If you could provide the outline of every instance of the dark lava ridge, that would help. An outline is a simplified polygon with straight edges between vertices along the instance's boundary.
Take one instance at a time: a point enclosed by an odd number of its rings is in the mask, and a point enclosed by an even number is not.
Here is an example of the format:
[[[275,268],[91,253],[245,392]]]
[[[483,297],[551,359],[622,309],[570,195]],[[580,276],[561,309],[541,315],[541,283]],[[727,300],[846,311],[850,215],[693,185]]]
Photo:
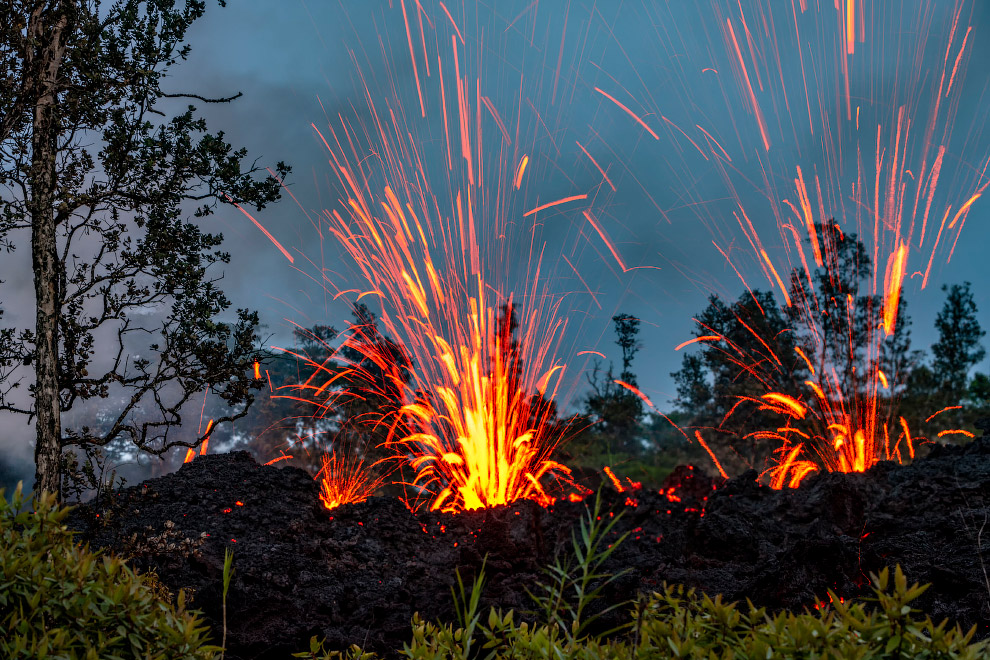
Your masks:
[[[378,498],[328,511],[321,506],[316,482],[300,469],[258,465],[246,452],[199,457],[176,472],[120,491],[112,507],[88,505],[74,511],[69,524],[93,545],[124,555],[140,570],[154,570],[170,590],[186,589],[220,635],[223,550],[233,547],[235,572],[228,596],[228,659],[284,658],[307,647],[310,636],[326,637],[331,646],[342,649],[353,643],[386,655],[410,639],[410,618],[418,610],[425,619],[453,620],[455,569],[469,582],[487,557],[483,612],[490,606],[528,610],[533,606],[525,590],[541,578],[543,568],[569,549],[571,537],[586,504],[563,502],[545,510],[531,501],[456,515],[411,512],[397,499]],[[985,436],[963,447],[939,447],[907,467],[883,462],[864,474],[816,474],[794,490],[777,491],[758,485],[752,472],[718,485],[699,471],[680,467],[666,484],[681,501],[653,492],[605,493],[605,511],[624,512],[614,532],[631,534],[610,559],[606,570],[632,569],[606,592],[606,602],[627,599],[638,590],[650,592],[666,581],[775,609],[802,610],[825,598],[827,589],[847,598],[868,593],[869,573],[900,563],[910,581],[934,583],[916,605],[933,617],[978,627],[979,637],[990,636],[990,588],[984,566],[990,529],[980,536],[990,517],[990,438]]]

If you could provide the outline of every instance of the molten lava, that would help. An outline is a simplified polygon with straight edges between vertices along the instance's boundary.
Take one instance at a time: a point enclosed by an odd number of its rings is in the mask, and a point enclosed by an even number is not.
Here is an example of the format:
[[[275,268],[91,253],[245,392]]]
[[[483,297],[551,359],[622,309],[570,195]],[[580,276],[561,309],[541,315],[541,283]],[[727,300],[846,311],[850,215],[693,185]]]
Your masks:
[[[423,242],[436,231],[419,218],[429,218],[429,209],[403,208],[388,186],[383,196],[384,220],[359,211],[368,207],[359,187],[353,186],[348,204],[358,220],[352,227],[335,212],[330,229],[364,269],[365,275],[393,309],[382,314],[383,325],[401,341],[415,367],[409,380],[376,344],[365,342],[356,333],[344,342],[390,374],[388,378],[402,393],[404,402],[394,419],[375,421],[391,425],[390,446],[416,473],[410,485],[431,495],[430,508],[452,511],[494,506],[529,497],[545,504],[551,502],[540,481],[549,475],[567,476],[568,468],[548,458],[560,438],[548,436],[552,407],[534,402],[533,392],[541,398],[559,365],[542,370],[562,322],[555,322],[549,335],[540,336],[531,325],[517,343],[502,328],[510,319],[497,316],[491,293],[480,274],[474,277],[474,295],[469,294],[462,263],[435,267],[432,253],[449,256],[454,246]],[[538,325],[541,309],[529,308],[526,316]],[[513,314],[511,301],[502,304],[504,314]],[[350,180],[350,172],[341,169],[341,180]],[[441,236],[451,231],[438,221]],[[538,278],[534,278],[534,294],[538,294]]]
[[[383,479],[374,473],[364,461],[347,452],[335,453],[322,456],[322,468],[316,476],[320,483],[320,499],[327,509],[332,509],[343,504],[357,503],[362,502],[373,495],[383,484]]]
[[[371,296],[381,303],[380,323],[402,353],[401,358],[354,324],[331,356],[347,365],[350,381],[364,381],[369,392],[343,391],[335,380],[341,376],[315,363],[305,391],[326,411],[342,396],[385,395],[380,379],[361,377],[367,363],[382,373],[395,409],[367,416],[363,423],[389,430],[384,446],[404,473],[416,507],[426,503],[432,510],[457,511],[502,505],[524,497],[549,504],[548,482],[568,479],[569,469],[550,458],[561,438],[552,401],[564,367],[555,357],[565,322],[557,316],[560,299],[550,294],[541,277],[541,255],[534,221],[518,221],[542,214],[567,212],[589,196],[582,192],[539,205],[526,200],[522,183],[530,157],[481,146],[489,114],[506,139],[505,124],[492,101],[476,92],[480,84],[461,71],[463,54],[456,38],[445,44],[441,38],[437,70],[426,79],[417,78],[417,93],[439,102],[439,112],[430,113],[419,97],[422,122],[444,136],[447,158],[441,171],[430,171],[422,142],[413,139],[411,125],[421,119],[403,116],[401,106],[379,107],[365,85],[370,123],[355,125],[343,117],[324,131],[314,127],[330,154],[330,165],[342,195],[337,207],[324,212],[319,232],[335,239],[364,282],[360,290],[342,288],[325,278],[324,285],[336,298],[356,293],[354,303]],[[525,244],[529,257],[523,278],[511,270],[519,259],[509,259],[508,247]],[[447,103],[453,104],[454,126],[448,126]],[[343,359],[347,350],[361,354],[361,361]],[[356,143],[372,145],[372,159]],[[437,179],[445,182],[442,191],[431,186]]]

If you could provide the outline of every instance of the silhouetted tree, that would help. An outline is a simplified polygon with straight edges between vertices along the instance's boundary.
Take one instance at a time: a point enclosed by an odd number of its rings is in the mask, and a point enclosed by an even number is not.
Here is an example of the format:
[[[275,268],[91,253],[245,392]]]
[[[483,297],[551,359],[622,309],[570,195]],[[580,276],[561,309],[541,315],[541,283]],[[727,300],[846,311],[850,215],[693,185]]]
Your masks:
[[[623,367],[621,374],[616,378],[611,364],[606,372],[602,372],[601,366],[598,362],[587,379],[591,389],[585,401],[585,413],[594,426],[590,430],[592,437],[597,437],[609,452],[623,452],[636,455],[642,450],[639,433],[643,415],[643,400],[632,391],[616,382],[620,380],[634,387],[638,386],[636,377],[632,370],[632,361],[639,348],[636,338],[639,331],[639,320],[627,314],[620,314],[612,317],[615,328],[616,343],[622,351]]]
[[[795,335],[784,312],[777,304],[771,293],[755,290],[741,295],[735,303],[727,304],[715,296],[710,297],[708,306],[697,318],[695,337],[718,338],[697,342],[695,352],[685,354],[680,371],[671,374],[677,386],[677,409],[683,413],[689,429],[704,429],[706,441],[728,459],[729,449],[740,452],[745,465],[759,465],[774,447],[764,438],[751,435],[752,431],[779,426],[779,417],[755,404],[740,405],[769,391],[794,392],[807,377],[805,365],[795,352]]]
[[[676,405],[689,419],[704,414],[713,402],[714,395],[711,385],[708,380],[708,372],[703,355],[692,353],[686,353],[682,359],[682,367],[679,371],[670,373],[676,385],[677,396]]]
[[[354,319],[350,327],[340,335],[344,340],[340,352],[343,368],[347,370],[341,381],[341,395],[334,405],[334,413],[340,421],[338,435],[335,442],[367,459],[378,460],[392,454],[385,445],[390,433],[400,438],[407,434],[399,411],[404,404],[413,364],[403,347],[382,332],[377,318],[365,305],[357,304],[352,313]]]
[[[378,318],[365,306],[358,304],[352,310],[352,321],[342,332],[327,324],[294,330],[294,345],[271,353],[264,361],[262,376],[266,390],[244,420],[238,423],[238,436],[259,459],[270,460],[284,454],[293,456],[287,462],[315,473],[321,468],[322,454],[337,451],[365,459],[369,464],[394,454],[384,446],[391,430],[400,436],[405,432],[398,412],[403,403],[412,365],[403,349],[382,332]]]
[[[967,400],[974,409],[974,422],[978,419],[984,417],[990,417],[990,376],[984,373],[976,373],[970,381],[967,396]]]
[[[615,326],[616,342],[622,352],[622,362],[623,368],[619,378],[630,385],[637,385],[636,377],[632,370],[632,362],[640,347],[636,340],[639,330],[640,320],[630,315],[623,313],[612,317]]]
[[[222,133],[210,134],[193,107],[167,120],[160,107],[165,98],[194,98],[205,102],[234,100],[169,93],[161,88],[172,66],[187,57],[186,31],[206,10],[202,1],[128,0],[107,4],[92,0],[10,0],[0,5],[0,187],[0,244],[31,247],[37,315],[33,327],[5,337],[5,351],[33,369],[26,403],[4,395],[0,411],[23,414],[36,423],[36,488],[57,493],[64,449],[100,447],[124,438],[139,450],[160,454],[175,446],[196,446],[203,438],[177,438],[168,431],[182,423],[183,405],[206,388],[225,401],[232,412],[215,421],[218,425],[242,415],[256,385],[251,370],[258,344],[256,314],[240,309],[234,323],[219,320],[230,306],[209,266],[229,260],[218,248],[222,239],[183,219],[186,204],[197,205],[196,218],[210,214],[219,201],[262,207],[276,200],[288,166],[278,163],[275,176],[257,177],[262,168],[241,168],[247,152],[233,149]],[[61,416],[82,401],[110,396],[121,389],[128,393],[108,429],[97,433],[92,427],[67,428]]]
[[[977,307],[968,281],[961,285],[942,286],[942,290],[946,292],[946,299],[935,321],[938,338],[931,348],[933,356],[931,364],[921,364],[915,368],[904,394],[901,407],[905,417],[919,433],[934,438],[941,432],[952,429],[962,429],[977,434],[976,420],[990,413],[990,401],[987,397],[989,380],[985,374],[976,374],[970,380],[969,373],[986,355],[980,341],[985,334],[977,318]]]
[[[16,343],[15,332],[10,328],[0,328],[0,402],[10,394],[16,383],[11,377],[24,358]],[[4,312],[0,307],[0,320],[2,320]],[[0,285],[4,284],[0,280]]]
[[[953,399],[961,399],[966,390],[970,370],[985,358],[986,352],[979,340],[987,333],[981,327],[977,317],[977,307],[971,291],[969,281],[962,284],[943,285],[942,290],[947,292],[946,300],[936,319],[935,326],[938,331],[939,338],[932,346],[934,373],[944,391],[950,392]]]

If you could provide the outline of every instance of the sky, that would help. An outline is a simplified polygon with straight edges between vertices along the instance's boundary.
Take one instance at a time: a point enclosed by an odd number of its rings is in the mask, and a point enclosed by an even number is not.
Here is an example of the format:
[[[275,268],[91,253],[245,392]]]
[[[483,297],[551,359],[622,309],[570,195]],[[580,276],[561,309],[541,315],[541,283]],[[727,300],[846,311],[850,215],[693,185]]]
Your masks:
[[[287,197],[254,217],[293,258],[292,264],[259,228],[235,208],[221,207],[208,226],[223,233],[232,258],[221,284],[236,306],[258,309],[274,344],[286,344],[295,325],[342,324],[348,317],[346,302],[326,293],[365,286],[343,249],[313,227],[321,212],[344,208],[344,196],[320,137],[346,125],[354,131],[349,151],[358,160],[383,154],[370,106],[386,119],[391,112],[420,156],[403,166],[420,173],[449,215],[464,172],[457,139],[445,133],[441,81],[452,105],[454,56],[480,122],[487,168],[480,182],[484,226],[506,229],[481,236],[487,272],[503,287],[522,290],[538,270],[566,320],[557,355],[567,366],[561,397],[577,406],[597,351],[617,362],[610,317],[623,312],[641,319],[640,350],[633,365],[641,391],[664,410],[676,394],[670,373],[680,368],[678,344],[690,338],[709,294],[734,299],[750,287],[774,289],[769,262],[784,274],[801,263],[787,223],[803,231],[797,170],[802,169],[813,217],[835,217],[845,230],[857,232],[884,262],[902,239],[910,246],[904,297],[910,302],[916,348],[932,343],[942,284],[972,280],[983,327],[990,327],[990,287],[986,287],[987,201],[977,198],[954,226],[935,241],[943,211],[955,214],[988,180],[984,174],[990,150],[986,113],[990,66],[990,8],[979,2],[851,3],[853,18],[826,0],[759,2],[708,0],[698,2],[503,0],[497,2],[240,0],[222,8],[213,4],[187,36],[193,52],[163,83],[165,90],[243,96],[232,104],[198,106],[211,125],[265,166],[282,159],[293,166]],[[29,279],[8,274],[4,306],[29,294]],[[519,189],[505,184],[525,155],[529,163]],[[581,194],[587,197],[525,216],[540,205]],[[930,176],[940,146],[945,147],[936,188]],[[532,256],[534,245],[543,250],[538,269]],[[24,428],[8,433],[22,443]],[[923,218],[930,193],[932,218]]]
[[[680,366],[674,347],[689,337],[710,293],[737,298],[744,286],[712,242],[739,257],[733,261],[755,288],[771,288],[758,270],[732,213],[744,207],[774,255],[783,246],[759,185],[752,185],[765,169],[778,199],[794,198],[795,166],[832,178],[841,195],[857,177],[851,155],[834,153],[849,132],[833,128],[827,142],[820,126],[842,120],[842,77],[838,68],[832,3],[802,15],[800,49],[785,11],[767,12],[765,3],[711,3],[524,2],[445,4],[463,39],[461,69],[511,124],[521,100],[539,111],[518,114],[524,136],[517,148],[530,156],[523,208],[575,194],[589,194],[594,204],[565,206],[544,218],[541,236],[549,245],[544,267],[557,275],[571,315],[562,353],[575,374],[590,365],[578,352],[596,349],[616,361],[610,317],[622,311],[641,318],[641,351],[635,363],[641,389],[658,404],[676,395],[669,373]],[[264,160],[284,159],[294,166],[290,187],[306,209],[319,210],[339,204],[341,191],[331,183],[326,151],[310,123],[325,128],[336,114],[367,107],[361,75],[375,101],[403,108],[428,156],[443,161],[436,87],[424,74],[415,1],[406,3],[428,113],[422,119],[400,2],[286,2],[273,12],[271,3],[246,1],[210,11],[189,36],[194,49],[190,62],[176,71],[175,86],[245,94],[235,104],[207,109],[211,122]],[[873,148],[877,123],[887,132],[900,103],[921,122],[931,116],[924,92],[936,83],[953,17],[945,3],[907,2],[872,15],[850,63],[853,105],[875,120],[861,145]],[[234,258],[225,286],[238,300],[259,309],[277,334],[296,323],[339,323],[347,309],[326,305],[310,271],[301,275],[243,215],[229,210],[219,214]],[[961,92],[948,145],[961,170],[982,168],[990,151],[984,115],[990,70],[978,63],[990,60],[985,38],[990,11],[965,2],[951,56],[956,57],[964,27],[973,26],[955,84]],[[983,255],[990,236],[982,200],[976,201],[949,264],[944,242],[935,256],[929,285],[921,291],[916,276],[905,285],[917,347],[934,341],[933,320],[943,300],[940,284],[972,280],[983,324],[990,327],[990,289],[983,285]],[[767,152],[733,71],[723,31],[727,19],[738,29],[744,21],[780,20],[778,53],[769,49],[746,61],[754,73],[773,74],[760,98],[773,143]],[[314,255],[312,226],[290,199],[256,216],[288,250]],[[698,126],[706,128],[732,156],[731,182],[686,139],[705,145]],[[422,3],[426,38],[447,40],[455,29],[439,3]],[[960,175],[951,182],[944,171],[939,193],[957,209],[978,186],[979,177]],[[630,271],[624,273],[580,212],[591,207]],[[642,118],[661,137],[657,140],[596,89],[608,92]],[[858,222],[843,204],[825,201],[826,216],[846,211],[848,227]],[[617,188],[614,193],[577,143],[589,151]],[[912,264],[923,270],[929,254],[922,246]],[[332,245],[326,245],[324,259],[346,261]],[[585,287],[558,254],[566,255],[589,287]],[[447,41],[431,53],[451,59]],[[338,266],[342,282],[361,282]],[[916,128],[909,140],[921,144],[922,131]],[[874,154],[865,153],[865,167],[873,168]],[[873,234],[868,221],[860,235]]]

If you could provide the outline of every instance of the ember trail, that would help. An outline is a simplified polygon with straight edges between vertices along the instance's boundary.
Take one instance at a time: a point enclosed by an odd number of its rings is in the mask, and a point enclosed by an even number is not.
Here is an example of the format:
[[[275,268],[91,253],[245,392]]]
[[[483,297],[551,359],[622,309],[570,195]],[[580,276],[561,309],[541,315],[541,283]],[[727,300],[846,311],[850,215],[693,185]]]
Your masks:
[[[562,439],[551,422],[556,409],[551,403],[565,366],[556,357],[566,323],[558,314],[560,300],[551,295],[541,279],[542,255],[532,226],[520,235],[509,220],[587,197],[583,194],[523,210],[522,180],[527,174],[527,156],[513,158],[504,144],[496,148],[483,144],[482,107],[487,108],[483,121],[502,121],[488,100],[474,94],[478,84],[460,71],[459,46],[455,40],[438,61],[438,73],[430,79],[437,97],[457,108],[449,127],[447,106],[422,121],[444,127],[448,189],[435,190],[419,144],[411,138],[410,125],[420,120],[375,105],[371,89],[364,88],[372,121],[358,127],[344,120],[315,131],[331,155],[329,162],[342,192],[338,207],[324,211],[318,231],[338,243],[365,283],[361,290],[344,290],[328,278],[324,283],[335,298],[350,298],[356,305],[379,301],[381,327],[394,341],[382,342],[368,311],[362,311],[336,347],[323,343],[329,354],[322,363],[305,356],[313,373],[286,395],[315,403],[319,414],[332,413],[342,397],[384,396],[393,406],[368,413],[361,423],[386,431],[381,444],[391,455],[368,467],[399,475],[408,467],[412,505],[455,511],[495,506],[526,497],[548,505],[547,483],[566,480],[570,469],[549,457]],[[503,252],[516,241],[530,249],[525,288],[515,296],[506,293],[508,255]],[[364,385],[344,390],[334,384],[344,374]],[[326,362],[343,359],[346,374],[325,368]],[[326,468],[321,475],[326,490],[339,472]],[[354,145],[355,141],[375,145],[368,159]],[[364,364],[374,365],[379,375],[362,374]],[[351,470],[350,480],[360,479],[361,470]],[[367,495],[374,487],[355,490]]]
[[[676,347],[687,351],[677,381],[683,430],[706,448],[718,470],[727,473],[721,462],[754,466],[773,487],[794,486],[815,471],[862,472],[882,460],[912,460],[921,442],[973,437],[972,419],[955,414],[967,392],[970,369],[983,358],[979,328],[950,328],[950,316],[963,323],[976,313],[968,285],[950,288],[932,368],[911,350],[904,293],[928,288],[940,264],[950,262],[968,217],[989,186],[990,144],[984,122],[963,123],[960,110],[967,99],[986,92],[987,78],[966,68],[974,49],[973,4],[918,2],[901,11],[852,0],[838,3],[711,3],[686,14],[661,10],[658,25],[679,23],[684,30],[654,34],[659,49],[670,55],[671,88],[690,92],[664,96],[651,89],[614,96],[598,88],[604,109],[629,115],[631,130],[646,130],[668,157],[668,170],[684,188],[678,213],[663,213],[670,223],[701,219],[727,276],[710,287],[719,293],[696,319],[695,336]],[[694,183],[706,175],[719,180],[719,194],[701,198]],[[919,396],[926,371],[951,396]],[[699,31],[710,36],[700,44],[688,43],[679,35]],[[736,302],[723,293],[735,281],[746,289]],[[969,343],[950,345],[968,332]],[[931,61],[931,72],[912,63]],[[665,123],[670,139],[656,132]]]

